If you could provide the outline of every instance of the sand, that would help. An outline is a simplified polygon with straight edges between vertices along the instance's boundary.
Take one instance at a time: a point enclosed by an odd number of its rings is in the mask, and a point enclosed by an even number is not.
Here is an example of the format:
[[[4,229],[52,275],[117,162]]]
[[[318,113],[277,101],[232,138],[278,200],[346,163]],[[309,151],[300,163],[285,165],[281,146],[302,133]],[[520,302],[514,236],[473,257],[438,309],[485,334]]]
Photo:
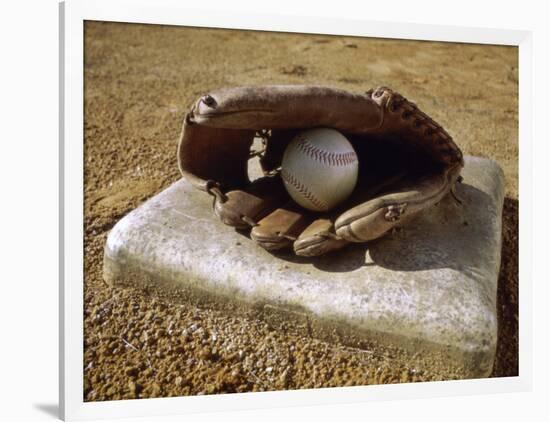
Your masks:
[[[109,230],[121,217],[178,179],[176,144],[184,114],[196,97],[213,88],[243,84],[304,83],[329,85],[360,92],[382,84],[393,88],[415,102],[448,130],[465,154],[491,157],[503,167],[506,178],[502,262],[498,293],[499,341],[492,377],[518,376],[518,50],[512,47],[255,32],[112,23],[88,22],[85,26],[85,217],[84,400],[89,401],[406,382],[448,379],[448,368],[433,367],[428,371],[409,366],[407,361],[331,344],[271,329],[266,323],[224,314],[217,310],[172,303],[136,291],[108,287],[102,280],[103,247]]]

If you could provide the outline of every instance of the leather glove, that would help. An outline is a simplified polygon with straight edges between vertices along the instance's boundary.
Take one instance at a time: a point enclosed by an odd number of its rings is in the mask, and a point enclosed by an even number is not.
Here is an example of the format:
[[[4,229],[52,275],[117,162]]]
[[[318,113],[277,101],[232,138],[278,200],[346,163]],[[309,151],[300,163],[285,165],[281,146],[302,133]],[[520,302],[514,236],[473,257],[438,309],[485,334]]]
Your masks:
[[[410,101],[384,86],[360,95],[329,87],[300,85],[272,85],[227,88],[211,92],[199,98],[185,117],[178,147],[178,161],[181,174],[197,188],[213,196],[213,210],[222,222],[239,230],[250,230],[250,238],[269,251],[292,248],[298,256],[317,256],[342,247],[352,242],[366,242],[382,236],[396,226],[405,224],[421,211],[439,202],[461,180],[460,173],[464,165],[462,153],[445,130]],[[315,127],[328,127],[340,131],[352,144],[359,160],[358,182],[350,198],[331,211],[318,213],[306,210],[294,202],[285,190],[280,173],[281,160],[287,145],[300,131]],[[248,160],[258,155],[265,176],[251,182],[248,177]],[[250,149],[256,137],[262,140],[263,150],[255,152]]]

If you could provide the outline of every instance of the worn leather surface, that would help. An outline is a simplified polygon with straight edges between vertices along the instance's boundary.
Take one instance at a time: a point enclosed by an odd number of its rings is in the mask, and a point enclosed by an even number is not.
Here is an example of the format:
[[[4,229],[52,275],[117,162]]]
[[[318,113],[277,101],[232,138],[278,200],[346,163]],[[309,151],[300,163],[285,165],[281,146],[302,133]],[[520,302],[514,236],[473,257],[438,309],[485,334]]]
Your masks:
[[[267,250],[293,248],[296,254],[304,256],[320,255],[342,247],[351,242],[364,242],[378,238],[396,226],[404,223],[423,210],[441,201],[459,180],[464,163],[462,153],[448,133],[414,104],[389,88],[382,87],[359,94],[329,87],[294,85],[265,86],[228,88],[208,93],[199,98],[185,118],[178,149],[178,161],[182,174],[197,187],[213,195],[215,214],[226,224],[242,230],[251,229],[250,237]],[[352,142],[360,160],[359,181],[352,197],[337,209],[327,213],[315,213],[299,207],[288,196],[277,173],[286,146],[298,131],[314,127],[331,127],[340,131]],[[249,182],[246,170],[253,138],[259,134],[265,139],[265,150],[259,159],[267,177]]]

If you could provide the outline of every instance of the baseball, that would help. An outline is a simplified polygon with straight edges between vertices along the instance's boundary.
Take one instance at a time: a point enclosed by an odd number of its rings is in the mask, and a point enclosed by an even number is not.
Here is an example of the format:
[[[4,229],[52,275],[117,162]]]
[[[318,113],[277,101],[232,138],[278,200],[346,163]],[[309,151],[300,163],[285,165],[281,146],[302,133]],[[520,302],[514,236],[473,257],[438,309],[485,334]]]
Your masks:
[[[285,186],[289,194],[297,203],[305,208],[315,211],[326,211],[332,209],[347,198],[355,188],[358,176],[358,161],[356,153],[351,144],[340,132],[329,128],[318,128],[300,132],[289,144],[284,153],[281,166],[281,175]]]

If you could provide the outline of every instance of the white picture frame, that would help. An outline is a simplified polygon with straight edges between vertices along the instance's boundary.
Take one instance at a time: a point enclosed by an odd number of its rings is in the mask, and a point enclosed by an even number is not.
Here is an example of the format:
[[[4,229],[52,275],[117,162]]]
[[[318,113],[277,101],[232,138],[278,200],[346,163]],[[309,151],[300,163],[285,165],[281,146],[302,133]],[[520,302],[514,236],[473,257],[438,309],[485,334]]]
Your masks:
[[[438,382],[254,393],[98,402],[83,402],[83,182],[83,23],[88,20],[164,24],[188,26],[293,32],[471,43],[511,45],[519,47],[520,125],[520,168],[530,168],[532,147],[531,106],[531,74],[532,36],[530,32],[520,31],[336,19],[227,12],[207,12],[188,8],[174,0],[68,0],[60,5],[60,40],[61,170],[61,203],[60,328],[60,413],[65,420],[74,420],[180,414],[194,412],[304,405],[348,403],[405,398],[418,398],[525,391],[532,387],[532,339],[531,312],[532,296],[530,215],[522,210],[520,217],[520,257],[519,373],[518,377]],[[531,203],[531,174],[525,171],[520,179],[521,202]]]

